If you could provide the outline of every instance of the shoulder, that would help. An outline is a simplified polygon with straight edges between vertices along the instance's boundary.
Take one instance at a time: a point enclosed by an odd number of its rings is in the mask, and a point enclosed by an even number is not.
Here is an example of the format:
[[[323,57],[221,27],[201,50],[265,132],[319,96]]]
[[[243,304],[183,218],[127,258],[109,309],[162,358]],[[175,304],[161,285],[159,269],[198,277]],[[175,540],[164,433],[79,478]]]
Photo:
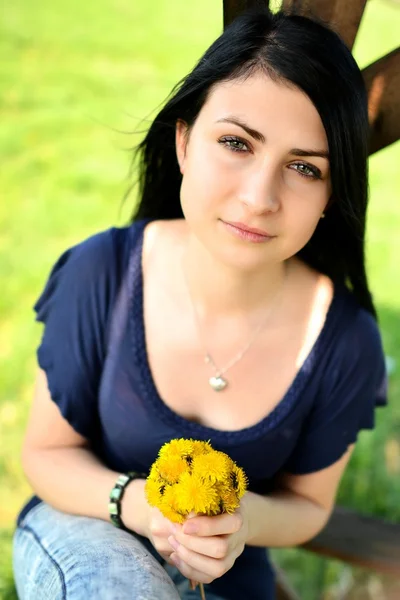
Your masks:
[[[167,246],[181,244],[186,238],[188,234],[188,229],[185,219],[154,220],[146,224],[144,235],[143,252],[145,256],[150,256],[154,247],[156,246],[161,248],[164,250]]]
[[[92,314],[105,316],[119,286],[121,278],[126,267],[133,242],[134,234],[139,225],[135,224],[128,227],[113,227],[94,234],[65,250],[53,265],[45,286],[34,306],[38,321],[46,321],[48,317],[52,315],[60,317],[64,314],[69,314],[74,307],[88,315]]]
[[[344,283],[339,283],[334,285],[334,302],[336,307],[334,320],[336,327],[336,340],[342,354],[347,355],[350,353],[355,358],[355,352],[366,355],[370,352],[382,351],[382,339],[380,327],[377,318],[362,306],[352,291]]]
[[[345,290],[345,303],[348,314],[345,328],[343,328],[341,343],[341,348],[343,356],[354,362],[361,361],[365,364],[369,364],[372,369],[381,361],[384,355],[383,350],[383,344],[381,332],[378,323],[373,315],[359,305],[350,292]]]
[[[315,310],[314,319],[324,321],[329,312],[333,312],[332,320],[335,324],[338,335],[337,342],[351,351],[357,346],[360,351],[375,348],[381,348],[382,343],[381,334],[378,323],[374,316],[361,306],[352,292],[343,284],[335,284],[331,278],[313,269],[301,261],[295,260],[294,278],[298,294],[292,294],[298,307],[302,295],[299,290],[304,290],[304,296],[308,301],[304,303],[308,311],[312,312],[311,304]]]
[[[385,369],[385,358],[382,335],[379,325],[374,316],[361,305],[350,289],[343,285],[338,285],[335,289],[335,312],[332,316],[332,339],[334,343],[334,353],[335,371],[343,375],[353,373],[367,377],[370,370],[370,376],[378,372],[382,373]]]
[[[157,273],[157,277],[160,278],[160,283],[166,279],[171,282],[173,266],[176,261],[176,258],[186,239],[188,234],[188,229],[185,219],[172,219],[170,220],[153,220],[146,225],[143,236],[142,257],[143,270],[147,275],[149,271]]]
[[[361,402],[371,399],[378,405],[383,405],[387,403],[388,381],[386,366],[386,361],[381,332],[378,323],[372,314],[363,308],[348,288],[342,288],[340,292],[342,301],[338,303],[338,313],[335,320],[334,343],[330,365],[325,378],[325,382],[330,391],[335,390],[340,392],[341,402],[345,402],[359,392],[358,396]]]
[[[71,261],[69,262],[79,265],[85,275],[89,275],[101,270],[108,265],[115,263],[116,259],[123,254],[129,245],[131,234],[130,227],[119,228],[113,227],[94,234],[77,243],[64,252],[60,258],[61,262]]]
[[[307,309],[306,313],[312,315],[309,328],[312,341],[316,339],[319,333],[323,328],[331,334],[324,337],[325,341],[324,347],[335,364],[335,372],[340,365],[340,371],[347,370],[359,367],[363,369],[374,364],[380,367],[384,360],[383,343],[380,329],[375,317],[361,306],[351,291],[344,284],[336,284],[327,276],[316,271],[300,262],[297,270],[298,293],[293,294],[297,308],[302,304]]]
[[[134,244],[135,238],[141,224],[136,223],[125,227],[112,227],[89,236],[64,251],[54,265],[52,270],[52,274],[62,271],[63,276],[69,276],[88,283],[100,282],[110,277],[118,279],[125,267]]]

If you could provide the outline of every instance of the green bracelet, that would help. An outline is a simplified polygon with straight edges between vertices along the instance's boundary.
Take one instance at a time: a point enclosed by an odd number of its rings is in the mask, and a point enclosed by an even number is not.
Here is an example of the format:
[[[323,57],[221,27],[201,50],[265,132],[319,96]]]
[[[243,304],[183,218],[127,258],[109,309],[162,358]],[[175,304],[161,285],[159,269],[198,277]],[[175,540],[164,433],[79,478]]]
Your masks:
[[[121,519],[121,501],[125,492],[126,486],[132,481],[136,479],[147,479],[147,474],[136,472],[129,472],[119,476],[113,488],[110,493],[108,508],[110,519],[115,526],[124,530],[128,531]]]

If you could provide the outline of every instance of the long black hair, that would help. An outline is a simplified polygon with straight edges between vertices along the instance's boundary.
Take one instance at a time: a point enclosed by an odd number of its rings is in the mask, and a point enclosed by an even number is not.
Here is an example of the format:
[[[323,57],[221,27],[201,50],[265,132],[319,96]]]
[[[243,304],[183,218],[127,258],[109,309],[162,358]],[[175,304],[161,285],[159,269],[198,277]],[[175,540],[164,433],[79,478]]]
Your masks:
[[[220,82],[246,77],[260,70],[277,81],[287,81],[304,91],[316,107],[326,132],[329,147],[332,191],[325,218],[320,220],[309,242],[296,254],[305,262],[334,281],[345,285],[351,290],[361,306],[377,318],[365,271],[365,231],[368,196],[368,147],[369,129],[366,91],[361,73],[350,51],[338,35],[326,26],[313,19],[281,11],[274,14],[267,7],[245,12],[234,20],[204,54],[192,71],[174,87],[166,103],[155,118],[144,139],[136,148],[132,165],[138,170],[139,202],[131,219],[169,219],[183,217],[180,201],[181,176],[175,152],[175,129],[177,120],[182,120],[192,127],[213,86]]]

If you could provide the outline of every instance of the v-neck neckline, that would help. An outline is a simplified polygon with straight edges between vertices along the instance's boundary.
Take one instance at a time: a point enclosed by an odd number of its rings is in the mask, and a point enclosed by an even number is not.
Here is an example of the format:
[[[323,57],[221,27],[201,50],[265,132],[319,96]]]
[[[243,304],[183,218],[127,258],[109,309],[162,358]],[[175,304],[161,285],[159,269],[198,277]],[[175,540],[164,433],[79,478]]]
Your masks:
[[[272,411],[256,423],[248,427],[237,430],[226,431],[213,428],[191,421],[172,410],[164,401],[157,390],[148,359],[144,315],[144,302],[143,285],[144,281],[143,262],[143,246],[144,234],[146,226],[151,220],[147,219],[134,224],[140,228],[138,232],[129,271],[130,321],[130,332],[137,361],[140,368],[141,382],[141,393],[145,395],[156,416],[175,429],[179,430],[179,435],[207,439],[220,440],[226,443],[233,443],[252,441],[269,431],[274,430],[290,412],[313,372],[325,340],[331,328],[339,301],[342,295],[338,285],[334,283],[334,292],[320,333],[284,395]]]

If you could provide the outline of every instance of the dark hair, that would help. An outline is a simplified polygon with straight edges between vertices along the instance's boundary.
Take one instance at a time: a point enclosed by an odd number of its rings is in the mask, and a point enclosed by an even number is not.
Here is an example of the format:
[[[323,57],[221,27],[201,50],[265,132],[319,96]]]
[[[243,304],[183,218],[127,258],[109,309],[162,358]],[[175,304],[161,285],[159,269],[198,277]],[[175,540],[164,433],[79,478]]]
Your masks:
[[[351,290],[361,306],[377,318],[366,275],[364,251],[366,215],[368,196],[367,170],[369,129],[366,91],[361,73],[350,51],[335,32],[313,19],[281,11],[274,14],[266,8],[247,11],[235,19],[219,38],[213,43],[189,74],[174,87],[164,106],[155,118],[144,139],[136,148],[132,165],[138,167],[139,202],[132,219],[167,219],[183,217],[180,202],[181,176],[175,152],[175,128],[177,120],[182,119],[192,127],[213,86],[219,82],[246,77],[261,70],[276,81],[289,82],[305,92],[317,109],[325,129],[329,146],[332,189],[332,196],[326,211],[326,218],[321,220],[309,242],[296,254],[307,264],[330,277],[335,282],[344,284]]]

